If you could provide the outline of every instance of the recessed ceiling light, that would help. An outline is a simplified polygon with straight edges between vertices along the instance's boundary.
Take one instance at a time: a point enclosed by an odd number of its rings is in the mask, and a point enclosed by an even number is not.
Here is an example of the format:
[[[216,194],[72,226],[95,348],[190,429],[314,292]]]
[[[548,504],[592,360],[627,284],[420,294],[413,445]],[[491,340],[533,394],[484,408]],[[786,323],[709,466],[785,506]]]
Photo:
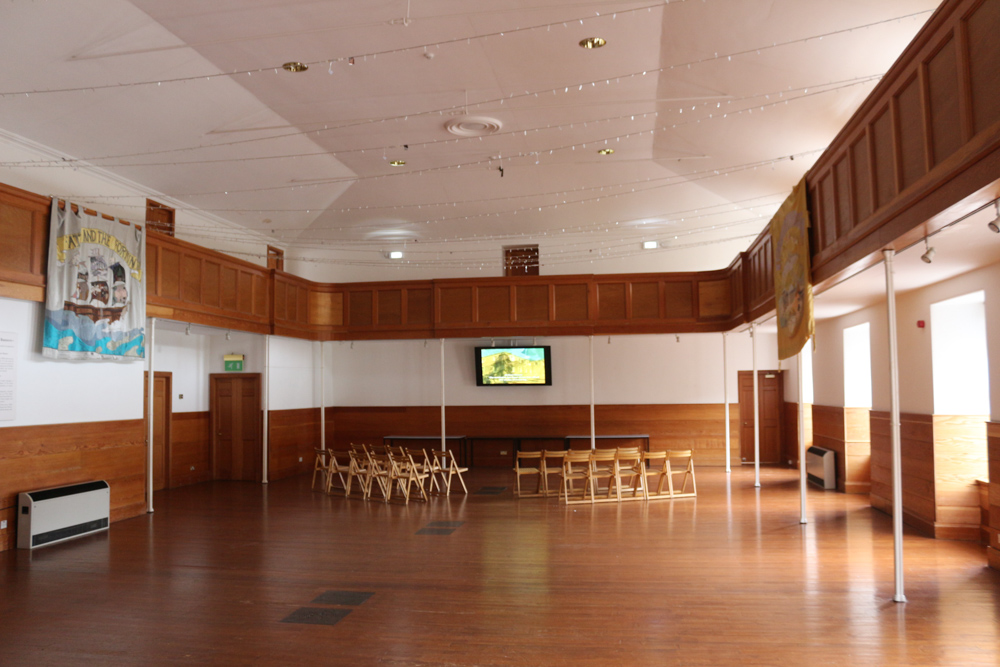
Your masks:
[[[644,241],[642,245],[643,249],[656,249],[658,246],[658,242],[656,241]]]
[[[309,67],[305,64],[297,61],[287,62],[282,65],[283,69],[290,72],[299,72],[306,71]]]
[[[600,48],[606,45],[606,39],[599,37],[590,37],[592,38],[587,38],[580,41],[579,44],[582,48],[589,49],[593,49]]]
[[[398,160],[391,160],[389,163],[390,166],[397,167],[403,166],[407,163],[403,160],[400,160],[396,159]]]
[[[483,116],[464,116],[450,119],[445,123],[445,127],[448,132],[457,136],[466,137],[486,136],[498,132],[502,127],[502,122],[494,118]]]
[[[610,148],[599,149],[598,153],[603,156],[610,155],[614,153],[614,149]]]
[[[400,259],[404,256],[403,255],[402,251],[390,251],[388,254],[388,258],[391,259]]]

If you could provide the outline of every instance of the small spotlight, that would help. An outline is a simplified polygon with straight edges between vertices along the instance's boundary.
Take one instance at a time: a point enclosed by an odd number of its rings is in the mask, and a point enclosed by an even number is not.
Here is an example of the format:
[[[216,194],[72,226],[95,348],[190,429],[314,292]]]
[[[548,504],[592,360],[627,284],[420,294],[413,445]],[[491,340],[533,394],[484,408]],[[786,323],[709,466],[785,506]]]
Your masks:
[[[642,245],[643,249],[656,249],[658,246],[658,242],[656,241],[644,241]]]
[[[615,152],[613,148],[603,148],[598,151],[598,154],[604,156],[612,155]]]
[[[185,333],[185,334],[189,336],[191,335],[191,331],[192,325],[189,323],[186,328]]]
[[[579,42],[579,46],[585,49],[593,49],[600,48],[606,45],[606,39],[599,37],[592,37],[584,39]]]
[[[929,246],[927,238],[925,238],[925,252],[921,256],[922,261],[928,264],[932,263],[935,253],[935,249]]]
[[[227,331],[226,335],[226,339],[227,341],[231,340],[231,332]]]
[[[994,219],[987,224],[989,230],[995,233],[1000,233],[1000,199],[994,202],[996,215]]]
[[[406,162],[403,160],[398,159],[394,160],[391,160],[389,163],[390,166],[396,167],[405,166]]]
[[[400,259],[404,256],[402,251],[390,251],[388,254],[388,258],[391,259]]]
[[[291,62],[287,62],[282,65],[282,68],[287,71],[295,73],[302,72],[308,70],[308,65],[296,61]]]

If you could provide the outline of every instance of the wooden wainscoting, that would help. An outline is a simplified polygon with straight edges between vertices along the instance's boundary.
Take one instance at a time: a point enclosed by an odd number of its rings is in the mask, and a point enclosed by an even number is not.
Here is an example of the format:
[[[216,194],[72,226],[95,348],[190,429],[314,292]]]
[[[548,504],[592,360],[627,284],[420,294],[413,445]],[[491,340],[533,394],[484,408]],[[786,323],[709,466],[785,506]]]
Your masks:
[[[782,464],[791,467],[798,467],[799,455],[798,403],[785,401],[784,406],[784,434],[782,448]],[[805,449],[811,447],[814,443],[813,404],[805,404],[804,409],[805,435]]]
[[[446,427],[449,434],[484,439],[475,444],[477,454],[474,458],[479,465],[507,467],[513,464],[512,438],[525,437],[550,439],[523,443],[524,449],[538,449],[541,445],[562,447],[562,437],[569,435],[586,435],[590,433],[589,405],[562,405],[554,406],[446,406]],[[720,404],[689,405],[595,405],[596,434],[650,434],[650,450],[695,449],[696,465],[721,466],[725,463],[724,406]],[[338,407],[327,407],[328,431],[328,446],[342,451],[352,443],[380,443],[385,435],[426,435],[432,437],[440,433],[440,406],[364,407]],[[730,408],[731,438],[731,455],[734,466],[739,462],[738,409],[734,403]],[[484,456],[477,455],[481,448]]]
[[[935,509],[934,503],[933,442],[933,426],[931,415],[909,414],[905,413],[900,416],[901,425],[902,477],[903,513],[904,522],[928,536],[934,536]],[[873,507],[887,513],[892,513],[892,482],[890,416],[888,412],[872,410],[870,414],[871,454],[871,483],[870,500]]]
[[[990,566],[996,569],[1000,569],[1000,422],[989,422],[987,426],[989,495],[988,499],[989,509],[989,523],[987,530],[989,540],[987,553]]]
[[[172,443],[170,479],[171,488],[212,480],[211,456],[210,419],[209,412],[195,412],[173,413],[171,425],[172,433]]]
[[[316,447],[320,446],[320,408],[303,408],[305,409],[273,410],[268,412],[268,480],[276,480],[311,471],[313,467]]]
[[[95,480],[106,480],[111,486],[111,522],[139,515],[146,510],[146,437],[143,419],[116,421],[0,428],[0,518],[12,520],[19,492]],[[13,547],[13,522],[0,542],[0,549]]]
[[[836,451],[837,479],[837,488],[840,492],[867,494],[871,492],[871,443],[869,410],[865,408],[846,408],[835,406],[813,405],[813,445]]]

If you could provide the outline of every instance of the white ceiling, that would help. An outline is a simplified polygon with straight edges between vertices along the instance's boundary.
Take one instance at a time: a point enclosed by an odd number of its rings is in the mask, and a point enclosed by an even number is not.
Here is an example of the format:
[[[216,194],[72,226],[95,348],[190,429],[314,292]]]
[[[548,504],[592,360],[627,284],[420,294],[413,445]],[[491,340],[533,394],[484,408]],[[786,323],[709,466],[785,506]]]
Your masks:
[[[694,270],[724,267],[750,241],[931,14],[939,0],[684,0],[635,2],[619,0],[238,0],[50,0],[0,5],[0,53],[6,65],[0,84],[0,128],[74,158],[57,169],[96,166],[139,184],[183,209],[194,209],[253,230],[286,247],[291,266],[300,255],[337,268],[337,276],[371,277],[388,266],[385,251],[405,247],[408,274],[439,278],[476,268],[497,276],[501,245],[539,242],[543,273]],[[470,116],[491,119],[502,127],[493,136],[463,138],[447,132],[446,123]],[[211,248],[232,240],[232,232],[189,221],[183,235]],[[604,49],[584,50],[577,42],[596,35],[608,40]],[[296,74],[279,69],[287,60],[310,63],[308,71]],[[74,192],[70,194],[100,207],[99,193]],[[642,252],[643,239],[662,241],[663,249]],[[6,165],[6,169],[40,169],[40,165]]]

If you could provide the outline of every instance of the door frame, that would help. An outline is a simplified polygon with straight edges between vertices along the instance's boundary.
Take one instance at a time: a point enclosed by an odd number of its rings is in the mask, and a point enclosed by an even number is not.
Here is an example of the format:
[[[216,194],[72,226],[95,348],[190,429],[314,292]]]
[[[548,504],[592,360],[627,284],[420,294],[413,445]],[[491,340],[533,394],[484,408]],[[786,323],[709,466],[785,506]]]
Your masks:
[[[783,385],[784,379],[783,370],[767,369],[757,369],[758,383],[768,375],[774,374],[778,389],[779,399],[777,422],[777,462],[766,462],[762,461],[760,465],[781,465],[784,448],[784,424]],[[749,442],[745,442],[743,436],[744,404],[741,398],[739,378],[747,376],[753,378],[753,370],[738,370],[737,390],[740,443],[740,457],[742,465],[753,465],[753,439],[749,438]],[[758,403],[760,406],[763,397],[758,391]],[[752,398],[748,407],[752,410]],[[748,456],[744,457],[744,451],[748,451]]]
[[[171,488],[171,477],[170,473],[172,460],[172,372],[164,371],[154,371],[154,386],[156,378],[162,378],[166,380],[165,395],[165,404],[164,427],[165,433],[164,440],[164,490]],[[148,436],[150,429],[148,412],[149,408],[149,398],[148,394],[149,388],[148,371],[144,371],[144,406],[143,415],[145,432]],[[154,447],[154,442],[147,442],[147,447]],[[154,413],[156,403],[154,399]]]
[[[264,451],[263,422],[263,382],[262,373],[209,373],[209,415],[210,437],[209,444],[210,468],[213,480],[218,479],[216,465],[216,455],[218,443],[217,436],[217,395],[216,384],[219,379],[236,378],[255,379],[258,388],[256,406],[259,413],[257,428],[259,437],[259,458],[262,472]],[[260,481],[255,479],[246,481]]]

